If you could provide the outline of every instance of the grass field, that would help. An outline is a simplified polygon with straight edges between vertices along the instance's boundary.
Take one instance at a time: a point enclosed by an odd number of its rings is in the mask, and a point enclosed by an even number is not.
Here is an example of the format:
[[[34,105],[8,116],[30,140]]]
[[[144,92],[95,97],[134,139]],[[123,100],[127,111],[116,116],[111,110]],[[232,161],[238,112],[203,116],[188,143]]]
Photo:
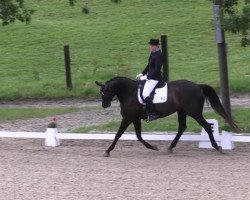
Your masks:
[[[143,119],[142,122],[142,131],[162,131],[167,132],[172,131],[176,132],[178,129],[178,122],[177,115],[172,115],[168,117],[160,119],[157,120],[149,123],[146,123]],[[232,111],[233,116],[235,121],[241,130],[240,132],[249,133],[250,131],[249,118],[250,120],[250,111],[249,107],[244,109],[236,109]],[[121,120],[116,120],[105,124],[86,127],[81,127],[74,130],[74,132],[79,133],[83,133],[91,131],[103,132],[112,131],[117,131],[119,127],[120,123]],[[230,127],[226,124],[222,118],[213,112],[205,112],[204,115],[206,119],[217,119],[219,123],[220,131],[223,130],[232,131]],[[197,133],[201,131],[201,126],[199,126],[195,120],[190,117],[187,117],[187,132],[197,132]],[[134,131],[134,129],[133,125],[130,125],[126,131]]]
[[[90,14],[86,15],[81,13],[82,0],[73,8],[68,6],[68,1],[27,0],[27,6],[36,10],[31,24],[28,25],[17,23],[4,27],[0,27],[0,85],[0,100],[6,100],[22,98],[58,98],[74,96],[93,97],[98,96],[98,89],[94,84],[95,80],[105,81],[117,75],[133,78],[145,67],[149,53],[147,42],[152,37],[159,38],[161,34],[168,34],[169,48],[170,80],[186,79],[201,83],[207,83],[219,90],[219,75],[217,53],[217,47],[214,41],[214,31],[212,25],[212,6],[210,0],[171,0],[167,1],[163,0],[154,1],[140,0],[125,0],[120,4],[115,4],[110,1],[98,0],[89,0]],[[250,92],[250,65],[250,48],[240,48],[240,37],[227,33],[229,74],[231,92]],[[65,82],[63,52],[64,44],[69,44],[71,49],[72,74],[74,90],[70,91],[65,88]]]
[[[70,108],[0,108],[0,121],[20,120],[21,120],[33,118],[39,118],[58,115],[62,114],[76,112],[80,110],[77,108],[72,107]]]
[[[22,120],[34,118],[41,118],[51,116],[59,115],[64,114],[77,112],[84,111],[92,111],[98,110],[100,109],[99,106],[89,106],[75,107],[71,106],[73,107],[62,107],[42,108],[0,108],[0,121],[1,121]]]

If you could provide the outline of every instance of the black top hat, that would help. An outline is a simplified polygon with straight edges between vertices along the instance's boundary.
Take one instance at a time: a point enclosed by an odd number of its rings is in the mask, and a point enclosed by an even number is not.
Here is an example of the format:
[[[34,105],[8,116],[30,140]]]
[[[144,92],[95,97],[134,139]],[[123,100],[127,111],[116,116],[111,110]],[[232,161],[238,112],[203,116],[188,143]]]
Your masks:
[[[150,39],[149,43],[147,44],[154,45],[160,45],[159,40],[160,39]]]

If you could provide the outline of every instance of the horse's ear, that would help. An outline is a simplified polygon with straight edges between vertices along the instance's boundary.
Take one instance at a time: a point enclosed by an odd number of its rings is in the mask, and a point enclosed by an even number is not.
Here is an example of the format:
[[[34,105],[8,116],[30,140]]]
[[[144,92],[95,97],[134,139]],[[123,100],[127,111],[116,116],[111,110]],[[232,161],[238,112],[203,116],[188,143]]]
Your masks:
[[[103,84],[97,81],[95,81],[96,85],[100,86],[101,88],[103,85]]]

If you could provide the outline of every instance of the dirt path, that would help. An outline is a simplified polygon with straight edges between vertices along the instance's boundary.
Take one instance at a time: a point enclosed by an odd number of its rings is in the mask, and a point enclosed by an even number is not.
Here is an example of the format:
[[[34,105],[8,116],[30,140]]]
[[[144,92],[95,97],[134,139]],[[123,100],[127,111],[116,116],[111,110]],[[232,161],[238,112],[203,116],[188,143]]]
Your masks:
[[[99,124],[106,123],[111,120],[115,119],[120,118],[120,110],[118,101],[113,102],[111,107],[104,110],[101,106],[101,100],[96,100],[88,101],[80,99],[65,99],[63,100],[59,100],[49,101],[41,100],[37,101],[33,100],[29,101],[0,102],[0,108],[34,108],[32,107],[41,108],[64,107],[78,107],[78,108],[95,106],[98,109],[92,109],[84,110],[79,112],[64,114],[58,116],[59,126],[61,132],[71,132],[74,128],[82,127]],[[13,131],[33,131],[42,132],[46,130],[47,125],[50,121],[51,116],[44,118],[36,118],[25,120],[20,120],[4,122],[0,122],[0,130]],[[232,107],[250,107],[250,95],[246,94],[244,95],[232,95],[231,101]],[[210,107],[205,104],[205,108],[207,111]]]
[[[250,199],[250,192],[249,188],[250,182],[250,145],[242,144],[237,144],[236,149],[222,155],[212,150],[208,150],[198,149],[196,143],[182,142],[179,143],[173,154],[166,154],[165,150],[166,146],[166,142],[151,142],[160,148],[159,152],[151,151],[146,149],[138,141],[119,141],[110,158],[106,158],[102,156],[103,152],[109,145],[111,141],[64,141],[60,147],[52,148],[44,147],[41,140],[30,140],[0,139],[0,200],[74,200],[78,199],[89,200],[149,200],[153,199],[162,200],[209,200],[213,199],[228,200],[243,200]]]

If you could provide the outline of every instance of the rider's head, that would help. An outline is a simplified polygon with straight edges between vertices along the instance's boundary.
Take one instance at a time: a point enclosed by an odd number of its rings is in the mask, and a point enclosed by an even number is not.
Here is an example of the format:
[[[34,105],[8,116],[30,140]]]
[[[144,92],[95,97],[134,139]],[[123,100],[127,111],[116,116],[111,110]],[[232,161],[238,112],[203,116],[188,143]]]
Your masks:
[[[147,43],[151,46],[150,47],[151,52],[156,52],[159,48],[159,46],[160,44],[158,39],[150,39],[149,43]]]

